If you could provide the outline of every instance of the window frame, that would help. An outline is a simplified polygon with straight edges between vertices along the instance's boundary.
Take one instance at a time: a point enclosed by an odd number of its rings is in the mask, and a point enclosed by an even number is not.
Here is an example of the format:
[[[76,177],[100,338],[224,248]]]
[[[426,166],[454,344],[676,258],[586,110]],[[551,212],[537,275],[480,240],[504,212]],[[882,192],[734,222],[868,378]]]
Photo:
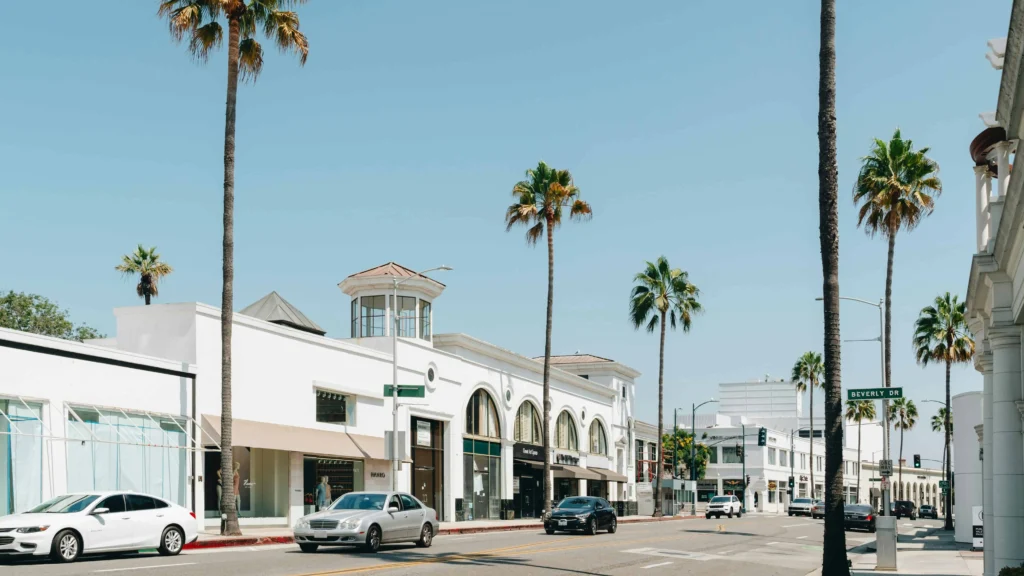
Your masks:
[[[608,456],[608,448],[607,435],[601,422],[596,418],[592,420],[589,432],[589,453]],[[595,439],[598,441],[598,447],[595,451]],[[597,433],[597,437],[595,437],[595,430]]]
[[[419,324],[418,322],[419,332],[419,337],[424,340],[431,341],[432,337],[431,314],[432,302],[424,299],[419,299],[418,306]]]
[[[528,400],[524,400],[517,410],[514,425],[514,441],[534,445],[543,445],[543,427],[538,410],[534,404]],[[529,416],[533,416],[530,420],[531,439],[526,439],[523,435],[523,419]],[[530,413],[528,416],[523,413],[526,408]]]
[[[501,424],[497,404],[489,392],[483,388],[479,388],[471,394],[466,403],[464,434],[482,438],[501,438]],[[487,403],[483,410],[483,415],[487,420],[481,430],[480,424],[481,408],[481,398],[485,398]],[[493,435],[488,433],[486,423],[492,423],[495,429]]]
[[[351,425],[350,418],[350,412],[352,399],[350,395],[344,394],[330,390],[325,390],[318,388],[314,389],[315,395],[314,418],[316,423],[320,423],[336,425]],[[341,414],[343,419],[339,420],[321,419],[321,400],[326,401],[340,401],[342,408]],[[337,396],[337,399],[329,398],[329,396]]]
[[[579,433],[574,419],[568,410],[562,410],[556,419],[555,436],[555,445],[557,449],[579,452]]]

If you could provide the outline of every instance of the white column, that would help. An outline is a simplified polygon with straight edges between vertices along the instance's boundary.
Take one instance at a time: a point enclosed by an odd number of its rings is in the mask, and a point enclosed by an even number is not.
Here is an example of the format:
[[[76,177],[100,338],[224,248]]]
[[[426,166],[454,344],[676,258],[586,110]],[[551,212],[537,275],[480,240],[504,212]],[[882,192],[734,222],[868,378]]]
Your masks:
[[[991,193],[991,179],[987,164],[985,165],[975,166],[974,170],[976,178],[976,236],[978,253],[986,250],[990,233],[990,223],[989,204]]]
[[[985,541],[994,542],[994,521],[992,477],[993,465],[992,432],[993,428],[992,407],[993,363],[993,356],[991,352],[985,352],[980,355],[978,363],[981,367],[983,375],[983,451],[982,474],[983,496],[983,527]],[[984,550],[984,576],[996,576],[994,551],[991,545],[985,545]]]
[[[993,152],[995,153],[997,165],[997,190],[999,198],[1005,198],[1007,194],[1010,176],[1009,159],[1009,155],[1012,143],[1006,140],[995,145]]]
[[[304,477],[303,454],[299,452],[288,452],[288,526],[294,526],[295,522],[305,514],[303,487],[304,489]]]
[[[986,535],[986,549],[991,541],[994,551],[996,573],[1006,566],[1018,567],[1024,562],[1024,474],[1024,438],[1022,434],[1021,418],[1015,403],[1022,398],[1021,363],[1021,339],[1019,325],[995,329],[989,336],[993,348],[992,429],[993,502],[994,524],[992,541]]]

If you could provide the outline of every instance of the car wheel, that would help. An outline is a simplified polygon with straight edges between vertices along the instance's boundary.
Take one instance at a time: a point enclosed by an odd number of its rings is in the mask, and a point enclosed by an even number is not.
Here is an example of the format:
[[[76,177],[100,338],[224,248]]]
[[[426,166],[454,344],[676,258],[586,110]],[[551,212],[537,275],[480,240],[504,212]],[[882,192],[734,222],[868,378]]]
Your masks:
[[[737,514],[737,518],[741,518],[742,516],[742,511],[737,511],[736,516]]]
[[[421,531],[420,537],[416,544],[418,547],[427,548],[431,547],[433,534],[431,524],[425,524]]]
[[[706,514],[705,518],[709,520],[711,519],[711,515],[710,514]]]
[[[596,518],[592,517],[587,521],[586,532],[589,535],[596,535],[597,531],[597,522]]]
[[[58,562],[67,563],[73,562],[78,559],[81,553],[81,540],[73,531],[65,530],[57,534],[53,541],[51,548],[51,558]]]
[[[368,531],[367,534],[365,546],[365,550],[370,553],[377,553],[380,547],[382,535],[380,527],[376,525],[372,525]]]
[[[730,518],[734,517],[733,516],[733,514],[731,510],[727,513],[727,517]]]
[[[316,544],[299,544],[300,550],[305,553],[315,553],[318,549],[319,546]]]
[[[162,535],[158,549],[159,554],[165,556],[173,556],[179,554],[183,548],[184,540],[184,536],[181,530],[173,525],[165,529]]]
[[[873,523],[869,528],[869,532],[871,533],[875,533],[876,531],[876,527]]]
[[[555,532],[555,530],[553,529],[545,528],[545,533],[548,535],[553,535]]]
[[[794,514],[791,510],[788,515],[793,518]]]
[[[608,531],[609,534],[613,534],[616,532],[617,528],[617,518],[613,517],[609,526]]]

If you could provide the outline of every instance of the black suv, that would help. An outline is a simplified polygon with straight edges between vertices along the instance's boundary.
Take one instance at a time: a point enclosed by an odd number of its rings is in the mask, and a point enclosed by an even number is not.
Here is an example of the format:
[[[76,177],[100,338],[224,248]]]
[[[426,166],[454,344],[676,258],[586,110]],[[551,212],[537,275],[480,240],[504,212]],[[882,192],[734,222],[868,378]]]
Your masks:
[[[893,505],[896,518],[900,519],[903,517],[907,517],[911,520],[917,520],[916,506],[912,501],[902,500],[896,500]]]

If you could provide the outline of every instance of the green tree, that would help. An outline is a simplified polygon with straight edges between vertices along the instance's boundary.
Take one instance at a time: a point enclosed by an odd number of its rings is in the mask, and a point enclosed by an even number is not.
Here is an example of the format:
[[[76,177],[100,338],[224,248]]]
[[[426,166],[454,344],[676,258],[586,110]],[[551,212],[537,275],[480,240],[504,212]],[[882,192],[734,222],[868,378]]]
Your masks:
[[[54,303],[45,297],[35,294],[9,292],[0,296],[0,327],[25,332],[69,340],[80,341],[106,337],[95,329],[85,324],[75,326],[69,317],[69,312],[61,309]]]
[[[133,253],[122,255],[122,263],[114,268],[126,276],[139,275],[139,281],[136,288],[138,296],[144,299],[147,306],[151,304],[151,298],[159,295],[158,286],[159,280],[173,272],[172,267],[164,262],[160,261],[160,255],[155,252],[156,248],[152,247],[147,250],[140,243]]]
[[[876,419],[876,411],[874,402],[869,400],[864,400],[858,401],[852,400],[848,400],[846,404],[846,409],[843,417],[850,421],[857,422],[858,426],[857,461],[857,469],[858,473],[857,482],[857,495],[858,503],[860,500],[860,468],[862,460],[861,457],[861,427],[864,420],[870,421]]]
[[[810,420],[810,473],[811,499],[816,498],[814,476],[815,465],[814,456],[814,406],[813,393],[815,388],[824,388],[823,381],[825,370],[821,355],[811,351],[807,351],[794,363],[791,380],[794,384],[798,393],[809,392]]]
[[[936,414],[932,416],[931,423],[932,432],[942,432],[944,428],[946,411],[945,407],[941,407]],[[946,453],[947,447],[944,441],[942,463],[942,469],[945,471],[947,452]],[[949,425],[950,423],[950,435],[952,435],[954,428],[954,423],[950,414]]]
[[[696,480],[705,478],[706,469],[710,456],[710,448],[702,442],[698,442],[694,446],[693,435],[681,427],[672,434],[667,433],[663,435],[662,442],[666,454],[673,458],[680,464],[680,468],[684,468],[688,471],[686,477],[693,478],[689,473],[691,465],[691,446],[694,447],[694,466],[696,470]],[[679,471],[673,471],[676,476]]]
[[[506,231],[510,231],[516,225],[527,225],[526,238],[528,245],[534,246],[546,233],[548,265],[545,339],[542,385],[543,389],[543,437],[545,458],[543,479],[544,499],[544,516],[548,515],[552,508],[552,488],[550,479],[551,453],[549,448],[550,438],[550,364],[553,316],[554,260],[554,230],[561,225],[563,212],[567,210],[570,220],[589,220],[592,216],[591,206],[580,198],[580,191],[574,184],[570,171],[553,169],[541,160],[535,169],[526,170],[526,179],[516,183],[511,191],[516,201],[508,207],[505,215]]]
[[[255,81],[263,68],[263,49],[256,37],[259,30],[283,52],[291,51],[298,55],[301,66],[305,64],[309,52],[307,37],[299,31],[300,24],[297,12],[287,10],[305,0],[159,0],[158,16],[167,19],[171,36],[177,43],[187,39],[190,53],[195,60],[205,64],[213,50],[223,43],[223,29],[219,21],[224,18],[228,25],[226,110],[224,148],[223,250],[221,320],[221,370],[222,392],[221,435],[221,468],[224,479],[233,477],[231,389],[231,342],[233,299],[233,224],[236,111],[238,81]],[[220,506],[226,515],[221,528],[222,535],[240,535],[234,500],[236,496],[230,482],[225,482]]]
[[[948,457],[952,432],[952,415],[950,409],[950,381],[952,365],[970,362],[974,355],[975,345],[966,322],[966,302],[958,302],[958,297],[947,292],[936,297],[933,304],[922,309],[916,322],[913,343],[918,363],[925,367],[929,362],[942,362],[945,366],[945,406],[940,413],[945,419],[943,462],[945,480],[949,482],[951,475],[951,463]],[[945,511],[944,530],[953,530],[951,512],[951,490],[947,490],[945,497]]]
[[[900,430],[899,473],[899,477],[900,499],[904,499],[902,478],[903,458],[903,443],[905,431],[912,429],[917,424],[918,412],[916,406],[913,401],[907,398],[900,398],[893,401],[889,408],[889,418],[895,429]]]
[[[693,316],[703,311],[698,299],[700,293],[697,287],[690,282],[687,272],[671,267],[665,256],[660,256],[655,263],[647,261],[645,271],[636,275],[630,297],[629,314],[631,324],[638,330],[643,327],[651,334],[660,328],[659,368],[658,381],[658,459],[663,454],[662,437],[664,433],[664,367],[666,326],[670,326],[674,331],[679,323],[684,332],[689,332]],[[662,502],[661,487],[662,467],[658,466],[655,481],[655,507],[654,516],[662,516]]]

